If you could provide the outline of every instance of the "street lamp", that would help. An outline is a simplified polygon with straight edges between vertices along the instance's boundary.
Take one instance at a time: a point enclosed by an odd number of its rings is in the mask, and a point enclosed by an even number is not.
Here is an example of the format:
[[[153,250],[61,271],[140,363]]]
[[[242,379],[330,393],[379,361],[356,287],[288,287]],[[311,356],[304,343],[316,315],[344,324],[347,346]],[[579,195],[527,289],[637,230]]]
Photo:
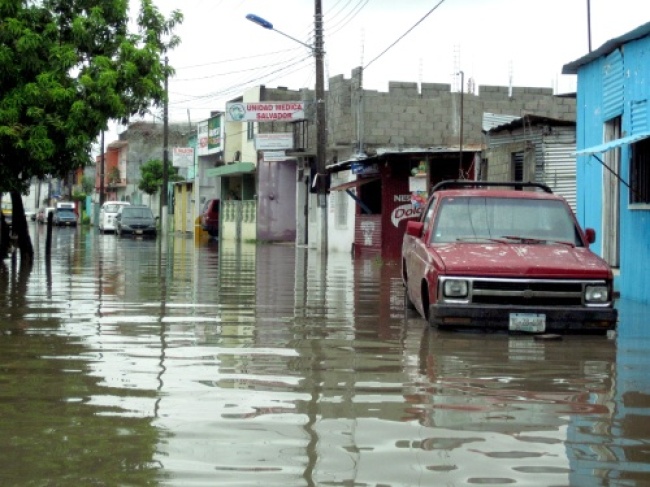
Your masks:
[[[327,226],[327,172],[325,167],[326,153],[325,106],[324,74],[323,59],[324,52],[323,44],[322,8],[321,0],[315,0],[315,41],[312,46],[274,28],[272,23],[254,14],[245,15],[247,19],[268,30],[272,30],[310,49],[315,59],[316,79],[315,95],[316,101],[316,182],[318,189],[318,205],[320,216],[319,228],[320,232],[320,251],[326,254],[328,245]]]
[[[315,47],[299,40],[285,33],[274,28],[272,23],[256,15],[252,14],[247,14],[246,19],[264,28],[269,30],[273,30],[286,37],[308,48],[313,52]]]

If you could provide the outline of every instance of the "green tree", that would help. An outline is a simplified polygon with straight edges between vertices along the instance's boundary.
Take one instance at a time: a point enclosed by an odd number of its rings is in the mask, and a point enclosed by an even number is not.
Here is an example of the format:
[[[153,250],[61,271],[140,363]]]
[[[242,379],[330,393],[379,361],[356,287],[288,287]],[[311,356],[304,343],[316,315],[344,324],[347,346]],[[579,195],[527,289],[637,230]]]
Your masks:
[[[86,195],[91,194],[94,188],[94,182],[92,177],[88,176],[83,176],[81,182],[81,189]]]
[[[140,190],[150,195],[152,195],[159,191],[163,183],[163,162],[157,159],[148,161],[140,167],[141,177],[138,187]],[[178,175],[178,171],[168,160],[168,181],[172,182],[181,180],[182,178]]]
[[[125,122],[136,113],[144,114],[151,106],[161,106],[165,101],[164,80],[174,72],[164,61],[165,54],[180,42],[172,31],[182,20],[182,14],[176,10],[166,19],[154,5],[152,0],[141,0],[134,30],[130,28],[128,0],[1,0],[0,5],[0,142],[0,192],[21,193],[26,190],[32,177],[63,176],[90,163],[91,145],[112,118]],[[18,234],[21,256],[32,247],[25,225],[25,235],[29,244],[29,249]],[[14,216],[14,221],[25,218],[24,214]]]

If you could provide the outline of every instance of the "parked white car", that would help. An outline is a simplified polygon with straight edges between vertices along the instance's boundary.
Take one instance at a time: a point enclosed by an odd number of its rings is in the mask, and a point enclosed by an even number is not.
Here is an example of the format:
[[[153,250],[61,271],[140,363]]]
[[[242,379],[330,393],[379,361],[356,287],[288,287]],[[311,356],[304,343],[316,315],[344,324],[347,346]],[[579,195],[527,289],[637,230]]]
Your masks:
[[[111,232],[115,232],[116,229],[115,224],[115,217],[117,214],[120,206],[130,205],[130,203],[125,201],[105,201],[100,209],[98,226],[100,233]]]

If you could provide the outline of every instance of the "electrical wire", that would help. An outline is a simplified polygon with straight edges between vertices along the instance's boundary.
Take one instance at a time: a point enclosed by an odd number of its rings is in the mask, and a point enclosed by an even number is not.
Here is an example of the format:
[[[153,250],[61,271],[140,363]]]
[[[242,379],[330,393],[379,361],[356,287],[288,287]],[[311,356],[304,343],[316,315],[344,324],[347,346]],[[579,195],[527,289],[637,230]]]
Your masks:
[[[417,22],[402,35],[377,56],[374,58],[363,67],[363,70],[367,69],[374,62],[381,57],[405,37],[430,15],[443,4],[446,0],[440,0],[436,5]]]

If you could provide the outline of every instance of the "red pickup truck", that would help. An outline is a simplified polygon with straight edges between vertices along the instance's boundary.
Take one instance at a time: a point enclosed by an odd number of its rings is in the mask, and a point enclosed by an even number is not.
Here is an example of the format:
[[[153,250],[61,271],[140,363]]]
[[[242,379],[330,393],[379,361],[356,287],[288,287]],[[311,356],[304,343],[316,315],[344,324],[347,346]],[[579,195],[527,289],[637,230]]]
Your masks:
[[[558,332],[587,332],[603,334],[616,328],[617,311],[614,306],[612,270],[606,262],[588,248],[595,240],[595,231],[591,229],[582,230],[565,199],[552,193],[549,187],[538,183],[467,181],[443,181],[433,188],[420,220],[408,222],[402,246],[402,277],[405,287],[405,300],[407,307],[417,310],[433,326],[444,328],[475,327],[533,333]]]

